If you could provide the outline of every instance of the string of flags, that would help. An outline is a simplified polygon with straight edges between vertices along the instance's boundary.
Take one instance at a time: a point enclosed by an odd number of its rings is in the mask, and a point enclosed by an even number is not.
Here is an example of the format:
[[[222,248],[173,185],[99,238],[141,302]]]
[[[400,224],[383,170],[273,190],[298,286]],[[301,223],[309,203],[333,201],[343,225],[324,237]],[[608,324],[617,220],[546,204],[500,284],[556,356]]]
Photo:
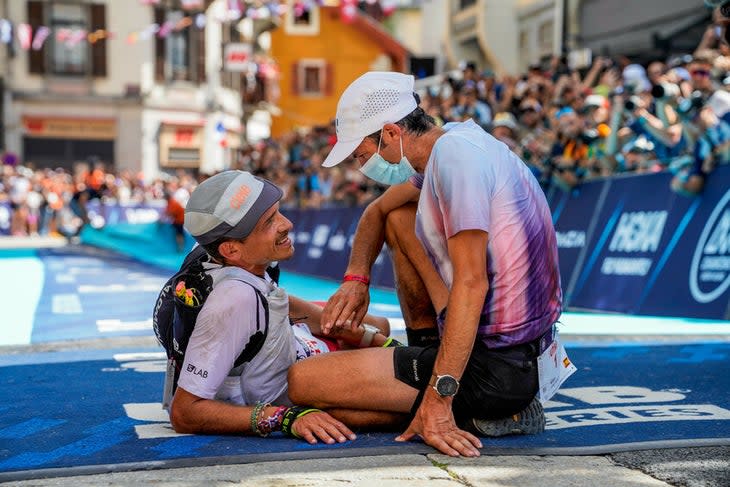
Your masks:
[[[167,20],[161,24],[153,23],[135,31],[129,32],[124,38],[129,45],[154,38],[166,38],[172,33],[193,27],[202,30],[210,19],[223,23],[233,22],[246,18],[256,19],[269,18],[277,18],[287,13],[288,5],[277,0],[259,0],[255,6],[249,5],[243,0],[225,0],[225,9],[212,9],[207,13],[199,12],[204,6],[204,0],[180,0],[183,10],[191,11],[189,15],[176,20]],[[0,44],[10,44],[16,36],[21,49],[41,50],[45,42],[52,36],[56,42],[70,48],[74,47],[85,41],[92,45],[102,40],[117,38],[117,33],[103,29],[91,31],[85,29],[55,28],[43,25],[39,26],[35,29],[28,23],[20,23],[14,24],[10,19],[0,18]],[[297,17],[303,16],[316,6],[323,6],[326,0],[295,0],[292,4],[292,13]],[[356,14],[357,0],[340,0],[341,17],[344,22],[350,23]],[[365,0],[370,5],[378,3],[388,15],[395,10],[396,0]],[[142,5],[153,6],[161,4],[161,0],[138,0]]]

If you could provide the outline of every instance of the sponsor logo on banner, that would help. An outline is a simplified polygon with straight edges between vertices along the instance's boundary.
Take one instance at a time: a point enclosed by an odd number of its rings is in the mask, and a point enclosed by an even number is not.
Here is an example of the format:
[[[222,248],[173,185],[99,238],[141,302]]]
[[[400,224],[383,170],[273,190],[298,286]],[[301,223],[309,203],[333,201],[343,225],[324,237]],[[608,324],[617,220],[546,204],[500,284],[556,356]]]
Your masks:
[[[133,224],[138,224],[153,223],[159,220],[160,216],[160,211],[152,208],[146,208],[142,207],[140,208],[128,208],[124,209],[124,212],[127,222]]]
[[[689,284],[692,296],[698,303],[709,303],[720,297],[730,286],[730,190],[728,190],[712,212],[701,234],[694,253],[690,267]]]
[[[567,231],[556,231],[557,246],[564,249],[575,248],[584,248],[586,240],[586,235],[585,231],[573,230]]]
[[[609,251],[625,253],[652,253],[656,252],[660,244],[668,214],[668,211],[637,211],[622,213],[609,245]],[[653,259],[645,257],[621,257],[609,256],[604,259],[601,266],[601,273],[605,275],[646,276],[653,264]]]

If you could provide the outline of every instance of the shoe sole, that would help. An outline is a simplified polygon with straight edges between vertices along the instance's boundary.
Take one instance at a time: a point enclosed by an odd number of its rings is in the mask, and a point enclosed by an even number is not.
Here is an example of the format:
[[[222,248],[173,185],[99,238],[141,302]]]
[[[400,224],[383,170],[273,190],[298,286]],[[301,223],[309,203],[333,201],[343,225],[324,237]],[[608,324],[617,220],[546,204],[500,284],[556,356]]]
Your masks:
[[[473,426],[478,433],[484,436],[493,437],[497,437],[509,435],[530,434],[537,434],[543,432],[545,428],[545,419],[543,407],[539,400],[536,397],[526,408],[513,416],[496,420],[486,420],[472,419]]]

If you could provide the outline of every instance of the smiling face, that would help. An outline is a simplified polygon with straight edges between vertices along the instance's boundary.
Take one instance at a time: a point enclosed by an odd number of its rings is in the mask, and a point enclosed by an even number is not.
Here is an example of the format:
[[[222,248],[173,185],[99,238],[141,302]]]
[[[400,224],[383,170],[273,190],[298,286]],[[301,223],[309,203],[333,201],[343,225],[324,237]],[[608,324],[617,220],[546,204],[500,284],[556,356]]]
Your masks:
[[[241,267],[256,275],[263,276],[265,270],[272,262],[286,260],[292,257],[294,252],[294,246],[289,234],[293,226],[290,220],[279,212],[279,203],[277,202],[263,214],[250,234],[244,240],[230,240],[223,243],[219,246],[219,251],[228,264]]]

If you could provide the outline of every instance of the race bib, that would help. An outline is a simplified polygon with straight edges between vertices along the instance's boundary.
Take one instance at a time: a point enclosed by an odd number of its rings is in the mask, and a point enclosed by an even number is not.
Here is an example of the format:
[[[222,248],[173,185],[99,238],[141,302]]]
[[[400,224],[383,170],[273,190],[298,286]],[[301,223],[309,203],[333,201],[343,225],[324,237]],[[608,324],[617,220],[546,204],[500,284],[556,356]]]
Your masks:
[[[556,330],[553,342],[537,359],[538,364],[539,384],[538,398],[543,403],[547,402],[558,390],[568,377],[570,377],[577,369],[568,357],[564,347],[560,341]]]

